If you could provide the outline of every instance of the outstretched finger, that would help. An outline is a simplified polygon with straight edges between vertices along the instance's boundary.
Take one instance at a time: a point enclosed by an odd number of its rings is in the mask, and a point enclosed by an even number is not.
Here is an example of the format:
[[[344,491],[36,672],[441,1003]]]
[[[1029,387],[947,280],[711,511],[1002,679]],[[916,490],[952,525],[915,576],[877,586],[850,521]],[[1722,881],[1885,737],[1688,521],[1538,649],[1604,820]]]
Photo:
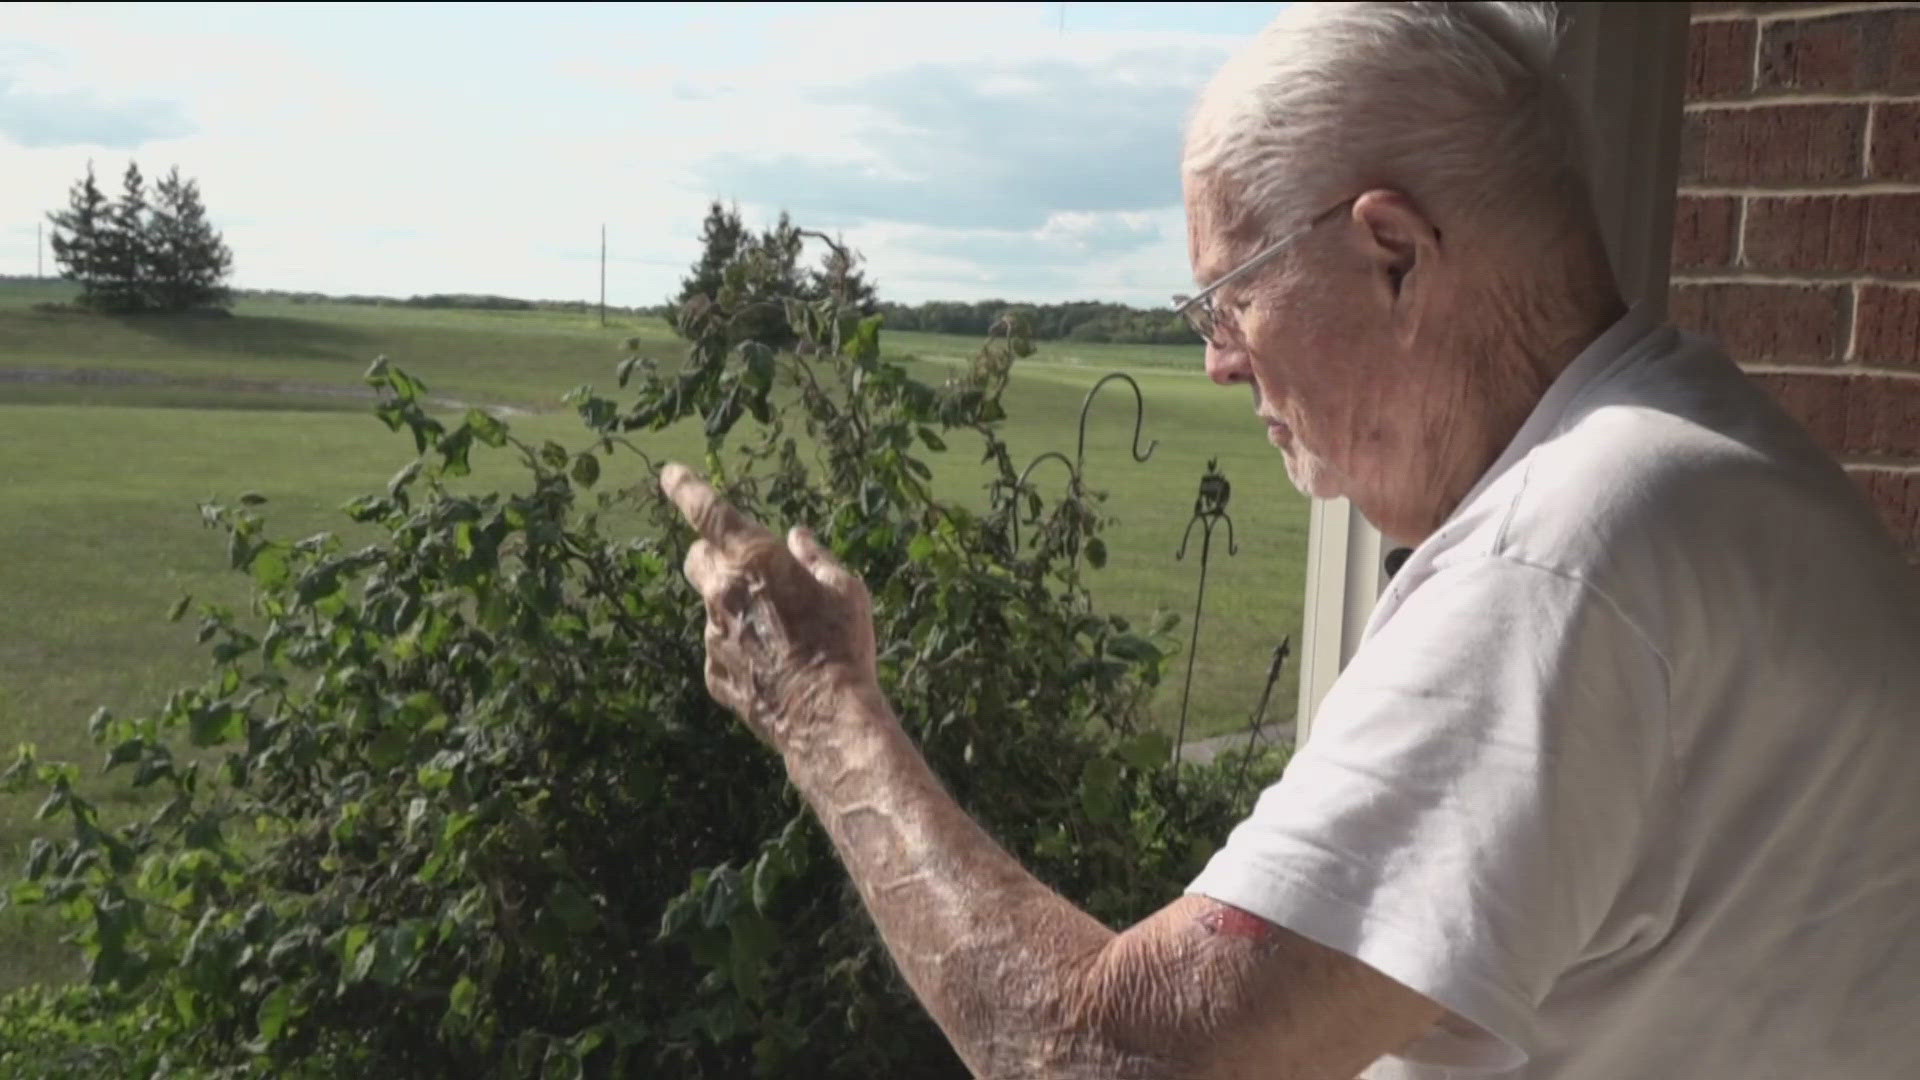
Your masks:
[[[762,525],[738,511],[713,488],[690,470],[676,463],[668,463],[661,471],[660,485],[663,492],[676,506],[688,522],[705,539],[723,551],[731,551],[747,540],[772,536]]]
[[[829,586],[837,586],[850,576],[834,557],[829,549],[820,543],[811,531],[803,527],[796,526],[788,532],[788,549],[797,561],[817,580]]]
[[[705,540],[698,540],[689,547],[683,566],[683,572],[689,581],[705,600],[717,596],[724,583],[724,571],[720,558],[716,555],[714,547]]]

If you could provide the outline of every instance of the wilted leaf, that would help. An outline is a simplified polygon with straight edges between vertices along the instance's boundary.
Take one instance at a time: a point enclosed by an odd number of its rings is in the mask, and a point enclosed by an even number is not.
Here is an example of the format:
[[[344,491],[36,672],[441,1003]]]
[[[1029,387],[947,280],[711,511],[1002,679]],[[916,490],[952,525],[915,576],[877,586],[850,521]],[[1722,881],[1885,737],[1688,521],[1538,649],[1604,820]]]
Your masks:
[[[590,487],[596,482],[600,474],[600,467],[597,458],[589,453],[581,452],[574,460],[571,475],[575,482]]]

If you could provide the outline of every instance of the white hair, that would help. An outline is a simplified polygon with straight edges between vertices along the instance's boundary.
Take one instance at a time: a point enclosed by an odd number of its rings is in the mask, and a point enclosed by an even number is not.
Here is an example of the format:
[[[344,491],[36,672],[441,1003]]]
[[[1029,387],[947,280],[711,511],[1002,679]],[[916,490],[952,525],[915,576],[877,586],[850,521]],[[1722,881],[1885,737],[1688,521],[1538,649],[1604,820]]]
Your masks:
[[[1375,186],[1401,190],[1434,218],[1480,218],[1533,224],[1590,208],[1585,176],[1585,118],[1553,66],[1560,33],[1555,10],[1545,3],[1297,3],[1288,7],[1250,46],[1231,59],[1202,94],[1189,123],[1182,170],[1193,176],[1218,176],[1234,184],[1236,210],[1264,233],[1292,226],[1326,206]]]

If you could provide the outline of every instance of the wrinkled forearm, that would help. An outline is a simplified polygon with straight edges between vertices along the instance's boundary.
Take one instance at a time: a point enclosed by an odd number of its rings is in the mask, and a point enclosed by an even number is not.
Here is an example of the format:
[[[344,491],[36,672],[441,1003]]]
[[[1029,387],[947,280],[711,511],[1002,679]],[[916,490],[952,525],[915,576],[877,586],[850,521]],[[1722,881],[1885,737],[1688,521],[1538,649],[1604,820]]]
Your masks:
[[[1100,977],[1103,955],[1116,935],[1037,881],[976,824],[943,789],[876,691],[847,694],[835,704],[841,715],[817,728],[816,742],[786,755],[793,778],[825,826],[899,968],[969,1068],[982,1077],[1157,1077],[1189,1074],[1139,1048],[1123,1047],[1105,1019],[1118,1014]]]

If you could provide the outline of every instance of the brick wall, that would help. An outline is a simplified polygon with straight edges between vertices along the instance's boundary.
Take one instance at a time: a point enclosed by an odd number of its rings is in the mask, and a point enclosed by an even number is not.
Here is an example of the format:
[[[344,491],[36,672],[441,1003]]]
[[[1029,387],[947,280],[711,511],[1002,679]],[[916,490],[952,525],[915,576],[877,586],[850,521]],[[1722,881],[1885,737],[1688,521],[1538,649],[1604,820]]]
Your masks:
[[[1673,249],[1671,307],[1677,323],[1714,335],[1845,463],[1915,560],[1920,563],[1920,3],[1694,3],[1692,15]]]

